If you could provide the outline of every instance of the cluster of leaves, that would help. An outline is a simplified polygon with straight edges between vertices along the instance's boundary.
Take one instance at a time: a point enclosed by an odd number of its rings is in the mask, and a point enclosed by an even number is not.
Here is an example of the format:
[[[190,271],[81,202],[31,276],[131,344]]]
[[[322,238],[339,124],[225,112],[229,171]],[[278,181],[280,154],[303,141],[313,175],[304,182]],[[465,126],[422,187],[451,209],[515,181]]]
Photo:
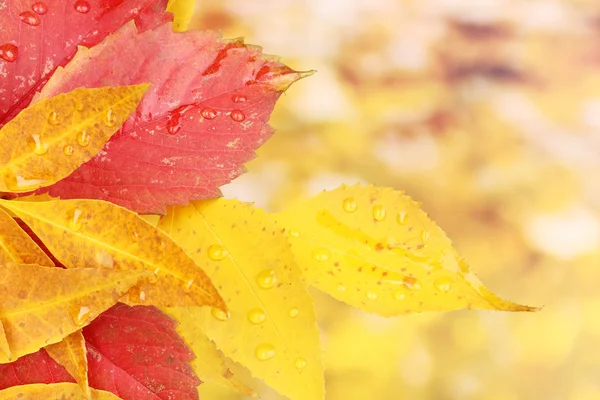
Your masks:
[[[343,186],[273,215],[241,201],[219,199],[219,187],[243,173],[243,165],[273,132],[266,122],[278,97],[295,81],[309,74],[297,72],[239,40],[224,41],[211,32],[174,32],[165,0],[56,0],[41,2],[17,0],[0,11],[0,143],[0,190],[4,192],[0,214],[0,398],[37,398],[45,396],[88,398],[197,398],[196,387],[203,381],[214,381],[251,396],[254,390],[231,372],[237,362],[290,399],[324,399],[324,381],[318,330],[308,284],[363,310],[387,316],[419,311],[470,308],[501,310],[532,310],[496,297],[481,284],[438,226],[407,195],[387,188]]]

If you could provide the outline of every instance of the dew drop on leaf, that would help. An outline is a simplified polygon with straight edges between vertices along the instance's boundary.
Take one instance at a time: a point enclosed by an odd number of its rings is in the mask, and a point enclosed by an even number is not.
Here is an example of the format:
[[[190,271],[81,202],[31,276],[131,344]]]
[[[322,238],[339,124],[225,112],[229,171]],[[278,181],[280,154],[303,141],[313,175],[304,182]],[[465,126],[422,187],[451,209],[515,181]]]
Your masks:
[[[258,309],[253,309],[248,312],[248,319],[251,323],[256,325],[260,324],[265,321],[266,317],[266,315],[263,310],[256,308]]]
[[[145,292],[143,291],[141,291],[139,295],[140,301],[145,301],[146,297]]]
[[[293,308],[289,310],[289,313],[288,313],[291,318],[294,318],[298,316],[299,314],[299,310],[297,308]]]
[[[116,124],[116,114],[112,108],[109,108],[105,117],[103,121],[106,126],[110,127],[114,127]]]
[[[228,251],[223,246],[219,245],[210,245],[208,249],[208,257],[213,260],[215,261],[219,261],[223,259],[228,255]]]
[[[270,359],[274,357],[276,352],[274,346],[270,344],[266,343],[265,343],[258,345],[255,350],[255,354],[256,358],[262,361],[265,361]]]
[[[343,209],[347,212],[353,212],[357,210],[357,204],[354,198],[350,197],[343,200]]]
[[[20,17],[21,21],[29,25],[33,26],[37,26],[40,24],[40,20],[39,16],[31,11],[24,11],[19,14],[19,19]]]
[[[406,224],[408,216],[408,213],[404,211],[398,213],[397,220],[398,224],[402,225]]]
[[[429,240],[430,236],[430,232],[425,230],[423,230],[421,234],[421,238],[424,244],[427,244]]]
[[[383,221],[386,217],[387,212],[386,211],[385,207],[382,205],[375,205],[372,210],[373,216],[373,218],[377,221]]]
[[[369,300],[375,300],[379,297],[378,296],[376,293],[372,292],[368,292],[367,291],[366,296]]]
[[[263,289],[270,289],[276,285],[277,281],[277,277],[275,276],[275,272],[271,269],[265,269],[258,274],[256,278],[256,281],[259,287]]]
[[[27,137],[26,141],[30,148],[38,155],[43,155],[47,153],[48,149],[48,144],[44,143],[41,136],[37,134],[32,134],[31,136]]]
[[[236,95],[235,94],[232,98],[232,101],[235,103],[241,103],[247,101],[247,97],[243,95],[238,95],[240,94]]]
[[[60,118],[58,114],[54,111],[53,111],[49,114],[48,119],[48,123],[54,126],[55,126],[60,124]]]
[[[74,149],[72,145],[65,145],[63,149],[63,153],[68,156],[69,156],[73,155],[74,151]]]
[[[13,62],[17,59],[18,53],[18,47],[13,44],[9,43],[6,43],[0,46],[0,58],[1,58],[8,62]]]
[[[405,293],[399,290],[395,290],[392,295],[395,300],[400,301],[405,299]]]
[[[303,358],[297,358],[294,363],[294,366],[299,370],[300,370],[304,369],[307,365],[307,361]]]
[[[230,316],[229,313],[225,312],[224,311],[217,308],[212,308],[211,311],[211,315],[212,313],[213,317],[220,321],[224,321],[228,319],[229,319]]]
[[[435,288],[441,292],[447,292],[451,289],[453,281],[450,277],[440,277],[434,281],[434,284]]]
[[[42,15],[46,13],[47,11],[47,7],[45,3],[41,2],[37,2],[32,5],[32,10],[36,13],[40,15]]]
[[[346,290],[346,286],[340,284],[340,285],[337,286],[337,290],[341,292],[345,292]]]
[[[296,238],[300,237],[300,232],[296,230],[290,230],[289,233],[290,236],[294,238]]]
[[[215,118],[216,118],[217,114],[215,110],[211,108],[207,107],[201,111],[201,114],[204,119],[211,120]]]
[[[241,122],[245,119],[245,115],[242,111],[238,110],[233,110],[230,115],[231,119],[237,122]]]
[[[321,247],[317,247],[313,252],[313,257],[316,261],[323,262],[329,260],[331,254],[329,250],[325,248]]]
[[[78,134],[77,139],[77,141],[80,146],[85,147],[89,145],[91,137],[90,136],[87,131],[88,130],[83,130]]]
[[[188,281],[184,283],[183,287],[183,291],[186,293],[190,293],[191,292],[191,288],[194,282],[193,278],[192,280],[188,280]]]
[[[88,1],[84,0],[77,0],[74,5],[75,10],[80,13],[84,14],[89,12],[91,8],[91,7]]]
[[[86,321],[87,320],[87,316],[90,312],[90,308],[85,306],[81,306],[83,307],[80,307],[76,316],[74,319],[75,324],[79,326],[83,325]]]

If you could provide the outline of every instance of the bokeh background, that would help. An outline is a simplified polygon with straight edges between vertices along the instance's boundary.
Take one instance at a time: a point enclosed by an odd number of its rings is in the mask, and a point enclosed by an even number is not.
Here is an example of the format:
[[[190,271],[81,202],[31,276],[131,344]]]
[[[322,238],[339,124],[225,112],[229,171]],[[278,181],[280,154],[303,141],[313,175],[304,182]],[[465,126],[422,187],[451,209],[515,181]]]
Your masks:
[[[250,163],[248,173],[223,189],[226,197],[237,197],[273,211],[326,189],[359,182],[404,189],[440,224],[485,284],[503,297],[531,305],[544,305],[543,311],[534,314],[464,311],[381,318],[352,308],[314,290],[324,348],[328,400],[428,399],[443,400],[600,399],[600,2],[584,0],[198,0],[192,28],[220,30],[225,38],[244,37],[297,70],[317,69],[318,73],[293,85],[280,100],[270,121],[278,133],[259,150],[259,157]],[[234,400],[243,397],[207,383],[200,388],[204,399]],[[282,398],[255,382],[265,400]]]

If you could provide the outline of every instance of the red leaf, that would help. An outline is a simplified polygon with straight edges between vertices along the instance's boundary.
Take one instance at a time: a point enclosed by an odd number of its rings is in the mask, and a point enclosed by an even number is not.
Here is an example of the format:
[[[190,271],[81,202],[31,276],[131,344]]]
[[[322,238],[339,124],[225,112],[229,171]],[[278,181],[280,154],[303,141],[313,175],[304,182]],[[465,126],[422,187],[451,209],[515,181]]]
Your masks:
[[[135,115],[131,117],[100,153],[69,176],[48,189],[51,195],[63,198],[86,198],[107,200],[141,213],[165,213],[165,205],[186,204],[191,200],[212,198],[220,195],[219,187],[244,172],[243,164],[255,156],[254,151],[274,132],[266,123],[278,97],[294,81],[305,76],[262,54],[257,47],[244,45],[242,41],[222,42],[215,33],[194,31],[179,33],[172,32],[170,23],[139,34],[132,24],[128,24],[101,44],[89,50],[83,49],[64,70],[56,73],[41,94],[46,97],[70,91],[77,87],[101,87],[149,82],[153,85],[146,94]]]
[[[0,390],[14,386],[38,383],[43,383],[76,382],[66,370],[66,369],[54,361],[43,348],[38,352],[20,357],[18,360],[8,364],[0,364]]]
[[[34,93],[40,89],[58,66],[65,65],[75,53],[78,45],[92,46],[100,42],[109,34],[117,30],[127,22],[134,18],[142,29],[152,28],[171,19],[172,15],[163,13],[168,0],[9,0],[3,2],[5,8],[0,13],[0,128],[28,105]]]
[[[124,399],[198,399],[197,387],[201,383],[194,373],[189,363],[195,356],[175,331],[176,322],[154,307],[148,306],[129,307],[119,303],[102,314],[88,326],[82,330],[87,343],[90,387],[109,391]]]

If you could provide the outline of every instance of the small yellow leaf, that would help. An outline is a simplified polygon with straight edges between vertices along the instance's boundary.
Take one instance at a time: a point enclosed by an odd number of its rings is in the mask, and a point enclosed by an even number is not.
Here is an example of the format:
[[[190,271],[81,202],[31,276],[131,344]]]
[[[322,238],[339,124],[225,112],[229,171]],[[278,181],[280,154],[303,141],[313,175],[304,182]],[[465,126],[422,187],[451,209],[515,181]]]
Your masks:
[[[196,1],[194,0],[169,0],[166,11],[173,13],[174,17],[173,24],[173,30],[179,32],[187,30],[190,22],[192,18]]]
[[[14,386],[0,391],[0,400],[37,400],[41,399],[90,400],[119,400],[119,397],[109,392],[95,389],[91,389],[88,396],[77,384],[64,382],[65,383],[43,384],[34,384]]]
[[[89,393],[88,375],[87,352],[83,335],[81,329],[67,336],[61,341],[45,347],[49,355],[59,364],[63,366],[72,377],[74,377],[81,388],[83,393]]]
[[[248,204],[233,200],[218,199],[200,202],[192,202],[188,207],[169,207],[167,215],[161,218],[158,226],[174,238],[198,264],[204,268],[221,292],[229,308],[229,314],[216,309],[189,308],[190,313],[207,335],[225,355],[248,368],[255,376],[260,378],[280,393],[294,400],[316,400],[324,398],[324,378],[319,336],[312,300],[308,293],[286,239],[267,213]]]
[[[180,307],[163,308],[163,310],[179,322],[177,329],[178,333],[192,350],[196,357],[190,364],[198,377],[204,382],[210,382],[215,383],[238,392],[246,396],[256,396],[256,393],[237,379],[235,375],[231,372],[232,365],[232,361],[226,357],[218,350],[213,342],[204,334],[200,325],[188,308]]]
[[[55,265],[44,252],[27,234],[14,220],[11,216],[0,208],[0,265],[9,263],[24,264],[34,264],[51,267]]]
[[[26,192],[50,185],[66,177],[101,150],[109,139],[129,117],[150,85],[143,84],[138,86],[109,87],[94,89],[80,89],[37,102],[24,110],[0,129],[0,191],[11,192]]]
[[[10,350],[2,322],[0,321],[0,364],[9,362],[12,360],[12,356]]]
[[[534,308],[502,300],[485,288],[468,266],[458,255],[446,235],[411,198],[393,189],[358,185],[349,187],[343,186],[335,190],[323,193],[276,216],[278,223],[285,228],[292,245],[292,249],[307,281],[312,285],[340,300],[367,311],[386,316],[429,310],[451,310],[469,308],[515,311],[532,311]]]
[[[61,341],[66,336],[88,324],[98,315],[116,303],[120,296],[139,281],[144,274],[140,272],[90,268],[70,270],[53,267],[44,267],[33,265],[24,265],[9,264],[0,266],[0,317],[13,359],[36,351],[42,347]]]
[[[219,308],[226,309],[224,303],[208,276],[191,258],[164,233],[146,222],[133,212],[108,202],[96,200],[59,200],[35,203],[1,200],[0,204],[19,216],[45,244],[54,256],[68,268],[91,268],[102,267],[120,270],[150,271],[152,275],[144,279],[121,300],[131,305],[140,304],[149,304],[165,306],[188,306],[208,305]]]

